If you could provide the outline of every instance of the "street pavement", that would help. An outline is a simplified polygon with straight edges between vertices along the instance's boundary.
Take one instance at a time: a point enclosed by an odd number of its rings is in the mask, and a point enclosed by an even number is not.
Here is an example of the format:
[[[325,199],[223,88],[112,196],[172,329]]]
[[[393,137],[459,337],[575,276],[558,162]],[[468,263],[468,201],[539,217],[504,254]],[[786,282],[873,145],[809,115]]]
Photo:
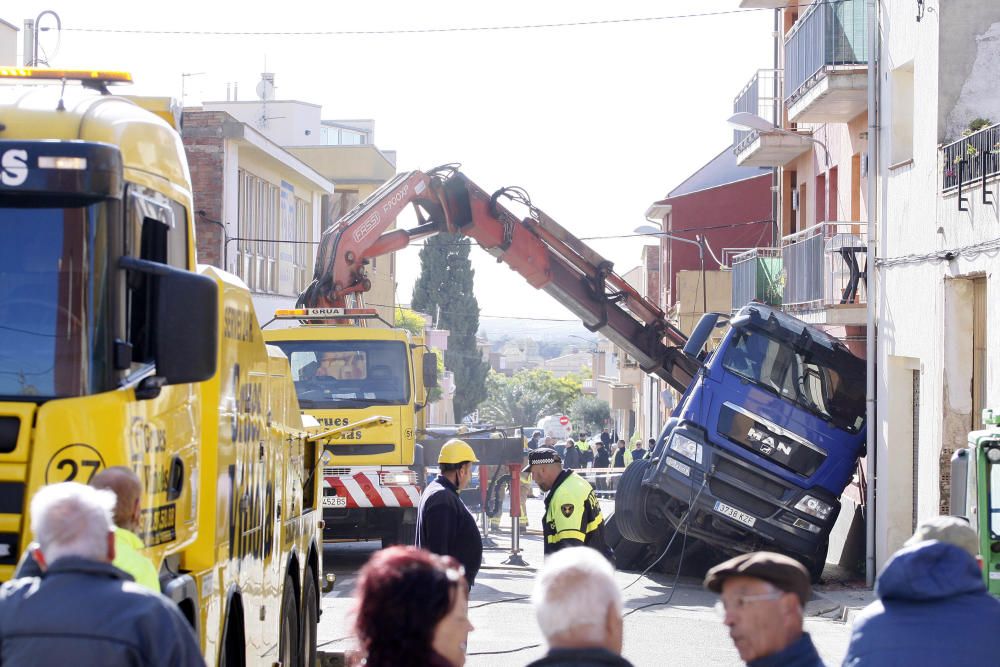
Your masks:
[[[615,578],[623,590],[626,617],[623,655],[638,667],[658,665],[742,665],[725,628],[712,609],[717,597],[702,588],[700,577],[681,576],[673,590],[674,575],[657,572],[642,576],[637,572],[618,571]],[[484,566],[470,595],[470,619],[476,629],[469,636],[467,666],[520,667],[545,654],[544,644],[529,601],[535,573],[542,563],[541,517],[544,509],[540,499],[528,500],[529,531],[521,537],[521,556],[528,566],[504,565],[510,554],[510,520],[505,516],[502,533],[490,535],[496,546],[484,551]],[[325,546],[324,571],[338,574],[334,590],[324,596],[318,636],[319,651],[329,659],[353,647],[350,635],[350,612],[357,571],[380,543],[337,543]],[[830,585],[818,587],[806,609],[806,628],[827,665],[840,665],[845,652],[851,629],[841,619],[871,600],[871,591],[837,580]],[[612,501],[601,501],[607,511],[613,508]]]

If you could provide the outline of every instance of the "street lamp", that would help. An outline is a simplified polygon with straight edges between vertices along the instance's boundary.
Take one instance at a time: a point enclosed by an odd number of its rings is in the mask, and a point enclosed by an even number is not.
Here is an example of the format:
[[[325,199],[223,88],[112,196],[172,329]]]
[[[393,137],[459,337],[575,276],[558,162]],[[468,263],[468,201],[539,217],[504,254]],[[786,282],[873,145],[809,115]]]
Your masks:
[[[634,233],[644,235],[666,238],[695,245],[698,247],[701,276],[703,303],[703,313],[707,313],[707,286],[705,278],[704,247],[704,238],[700,235],[696,237],[698,240],[692,240],[670,234],[652,225],[642,225],[634,229]]]
[[[808,135],[784,129],[776,126],[768,120],[754,114],[747,112],[737,112],[730,117],[727,122],[743,129],[756,130],[760,134],[776,134],[792,136],[817,144],[824,150],[825,166],[829,167],[829,152],[825,143]]]

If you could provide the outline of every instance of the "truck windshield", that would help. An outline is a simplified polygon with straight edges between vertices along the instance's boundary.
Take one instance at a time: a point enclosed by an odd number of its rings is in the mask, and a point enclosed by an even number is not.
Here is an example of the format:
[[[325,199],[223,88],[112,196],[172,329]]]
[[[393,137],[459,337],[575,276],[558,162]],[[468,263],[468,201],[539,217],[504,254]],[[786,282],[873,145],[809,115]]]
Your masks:
[[[409,399],[409,382],[406,346],[401,342],[395,341],[282,341],[274,343],[289,357],[292,374],[301,407],[324,409],[407,403]]]
[[[106,310],[105,284],[107,263],[106,204],[93,203],[83,206],[62,208],[0,207],[0,373],[0,397],[34,400],[76,396],[98,391],[105,370]]]
[[[778,341],[761,332],[750,329],[735,331],[735,336],[726,349],[722,364],[726,369],[852,433],[857,433],[864,423],[865,409],[865,379],[811,358],[805,353]]]

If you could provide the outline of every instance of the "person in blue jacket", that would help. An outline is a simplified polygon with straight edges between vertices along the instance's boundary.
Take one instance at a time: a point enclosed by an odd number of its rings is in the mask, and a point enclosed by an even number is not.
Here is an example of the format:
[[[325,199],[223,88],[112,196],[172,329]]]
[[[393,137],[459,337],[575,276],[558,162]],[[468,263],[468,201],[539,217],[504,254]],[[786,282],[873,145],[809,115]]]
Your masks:
[[[875,590],[878,599],[865,608],[855,620],[844,666],[851,667],[906,665],[984,665],[1000,663],[1000,602],[988,593],[984,583],[976,533],[962,517],[939,516],[928,520],[919,525],[914,535],[890,559],[878,577]]]

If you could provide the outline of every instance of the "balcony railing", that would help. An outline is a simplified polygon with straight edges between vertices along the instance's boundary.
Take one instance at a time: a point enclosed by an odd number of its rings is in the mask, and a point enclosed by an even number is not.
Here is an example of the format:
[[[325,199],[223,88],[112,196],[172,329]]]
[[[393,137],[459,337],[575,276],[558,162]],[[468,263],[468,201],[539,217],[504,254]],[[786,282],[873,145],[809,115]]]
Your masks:
[[[781,276],[782,272],[782,251],[777,248],[754,248],[733,257],[732,264],[732,308],[734,312],[748,303],[755,300],[772,305],[780,306],[782,302]]]
[[[767,69],[760,69],[752,78],[741,91],[734,101],[734,112],[748,112],[770,121],[774,125],[781,125],[778,113],[781,96],[781,70]],[[734,134],[733,149],[737,155],[755,140],[759,134],[756,130],[735,129]]]
[[[862,304],[866,302],[865,257],[867,246],[867,224],[862,222],[825,222],[783,238],[781,251],[784,277],[783,305],[786,310],[810,310],[842,305]]]
[[[962,186],[1000,174],[1000,124],[995,124],[984,128],[943,147],[943,170],[942,189],[946,191],[960,186],[960,180]]]
[[[786,104],[800,96],[818,74],[830,67],[868,64],[866,0],[820,0],[810,6],[792,29],[785,41],[785,80]]]

